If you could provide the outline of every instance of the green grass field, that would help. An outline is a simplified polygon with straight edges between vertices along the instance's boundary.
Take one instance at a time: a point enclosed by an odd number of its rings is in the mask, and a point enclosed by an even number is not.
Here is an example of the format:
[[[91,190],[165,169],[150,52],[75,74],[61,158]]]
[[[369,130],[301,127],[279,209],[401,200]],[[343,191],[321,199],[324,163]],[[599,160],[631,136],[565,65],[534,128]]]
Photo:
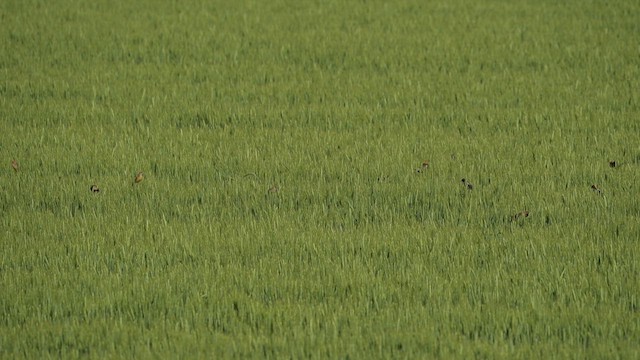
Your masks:
[[[0,7],[0,358],[408,358],[543,358],[638,359],[640,349],[640,5],[631,1],[347,1],[62,1],[5,0]],[[136,185],[132,181],[139,170],[146,178]],[[466,190],[462,177],[475,185]]]

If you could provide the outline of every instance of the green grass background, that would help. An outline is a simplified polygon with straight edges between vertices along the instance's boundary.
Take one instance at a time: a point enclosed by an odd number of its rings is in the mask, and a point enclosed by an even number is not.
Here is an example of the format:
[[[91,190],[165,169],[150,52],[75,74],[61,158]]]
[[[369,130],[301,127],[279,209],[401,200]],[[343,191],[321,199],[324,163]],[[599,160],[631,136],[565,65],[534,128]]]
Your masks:
[[[629,1],[310,1],[7,1],[0,2],[0,159],[5,165],[0,173],[0,353],[1,358],[452,358],[639,358],[640,245],[640,5]],[[510,222],[512,214],[528,209],[530,217]],[[135,172],[144,171],[145,181],[133,187]],[[473,191],[463,189],[461,177],[474,183]],[[431,167],[417,174],[416,169],[428,158]],[[13,158],[21,165],[16,174],[9,165]],[[89,192],[91,183],[100,186],[100,195]],[[593,183],[602,189],[601,195],[589,189]],[[609,159],[623,164],[610,169]]]

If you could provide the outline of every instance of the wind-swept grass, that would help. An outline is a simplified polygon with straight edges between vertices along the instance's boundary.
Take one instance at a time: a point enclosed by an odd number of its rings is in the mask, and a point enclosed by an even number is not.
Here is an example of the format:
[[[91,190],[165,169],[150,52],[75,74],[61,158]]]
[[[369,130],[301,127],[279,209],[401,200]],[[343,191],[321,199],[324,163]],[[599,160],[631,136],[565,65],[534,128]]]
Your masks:
[[[37,4],[26,0],[0,3],[2,49],[0,56],[0,148],[5,166],[0,178],[0,358],[60,357],[413,358],[633,358],[638,356],[638,241],[640,234],[638,115],[638,8],[630,3],[420,2],[289,2],[75,3]],[[134,183],[136,173],[144,172],[144,181]]]

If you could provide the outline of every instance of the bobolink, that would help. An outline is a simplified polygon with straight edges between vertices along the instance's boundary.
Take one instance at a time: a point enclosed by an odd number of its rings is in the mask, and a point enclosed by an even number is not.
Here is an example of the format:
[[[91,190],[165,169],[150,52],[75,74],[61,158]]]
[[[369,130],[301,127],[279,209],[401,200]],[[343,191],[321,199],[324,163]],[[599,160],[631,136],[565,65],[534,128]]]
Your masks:
[[[11,161],[11,165],[15,172],[17,172],[19,170],[19,166],[18,162],[14,159]]]
[[[426,161],[423,161],[420,168],[416,169],[416,172],[419,173],[420,173],[428,169],[430,164],[429,165],[429,160],[424,160]]]
[[[144,176],[142,172],[138,172],[135,177],[134,180],[134,184],[137,184],[143,181],[144,180]]]
[[[465,187],[469,190],[473,190],[474,186],[464,178],[462,178],[461,181]]]
[[[100,191],[100,190],[98,186],[94,184],[95,185],[91,185],[90,188],[91,192],[95,193],[99,193]]]
[[[513,215],[512,217],[512,221],[515,221],[520,218],[525,218],[529,216],[529,212],[526,210],[525,210]]]

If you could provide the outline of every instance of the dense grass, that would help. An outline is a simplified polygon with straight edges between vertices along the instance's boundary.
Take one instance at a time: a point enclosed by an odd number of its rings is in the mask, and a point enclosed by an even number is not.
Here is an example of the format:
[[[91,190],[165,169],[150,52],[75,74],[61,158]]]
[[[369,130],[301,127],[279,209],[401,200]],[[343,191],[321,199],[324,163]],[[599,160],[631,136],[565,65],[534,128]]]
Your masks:
[[[90,357],[443,358],[636,358],[640,356],[639,265],[640,212],[638,171],[640,164],[640,7],[632,2],[419,1],[373,2],[311,1],[60,2],[12,1],[0,2],[0,149],[5,166],[0,179],[0,358]],[[146,173],[143,183],[131,185],[137,170]],[[528,209],[529,217],[511,221],[512,214]],[[466,191],[459,179],[470,179],[475,189]],[[21,168],[15,173],[9,163],[16,158]],[[101,193],[90,193],[90,184],[98,184]],[[430,168],[416,172],[426,158]],[[623,164],[611,169],[609,160]]]

